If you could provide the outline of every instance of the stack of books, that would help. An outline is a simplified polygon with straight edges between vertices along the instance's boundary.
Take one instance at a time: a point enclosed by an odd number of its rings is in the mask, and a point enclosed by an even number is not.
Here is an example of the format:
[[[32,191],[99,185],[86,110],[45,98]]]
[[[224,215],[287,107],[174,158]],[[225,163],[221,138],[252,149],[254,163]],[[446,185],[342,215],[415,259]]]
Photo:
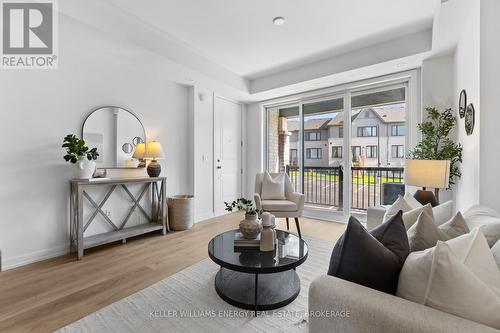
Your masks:
[[[260,234],[258,235],[256,239],[248,239],[244,238],[242,234],[238,231],[235,235],[234,240],[234,247],[237,248],[259,248],[260,246]]]

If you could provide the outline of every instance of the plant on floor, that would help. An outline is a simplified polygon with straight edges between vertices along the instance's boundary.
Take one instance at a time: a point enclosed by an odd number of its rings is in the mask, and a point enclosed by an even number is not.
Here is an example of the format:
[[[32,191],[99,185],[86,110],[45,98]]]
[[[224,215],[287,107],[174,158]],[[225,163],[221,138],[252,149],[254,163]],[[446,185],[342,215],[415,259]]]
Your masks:
[[[64,157],[65,161],[74,164],[80,159],[86,157],[89,161],[96,160],[99,155],[96,148],[89,149],[85,144],[84,140],[79,138],[72,134],[69,134],[64,137],[62,148],[66,148],[66,154]]]
[[[225,210],[229,212],[231,212],[235,209],[241,210],[245,210],[245,214],[248,215],[260,215],[261,211],[256,208],[251,200],[244,198],[240,198],[230,203],[226,202],[224,202],[224,203],[226,207]]]
[[[422,134],[422,139],[415,148],[408,156],[413,159],[440,160],[450,160],[449,189],[455,184],[455,181],[461,177],[461,172],[458,164],[462,162],[462,153],[463,149],[461,145],[450,138],[450,134],[457,124],[457,120],[451,109],[446,109],[441,112],[435,107],[427,107],[426,110],[428,116],[427,120],[419,124],[418,127]],[[439,189],[435,189],[437,197]]]

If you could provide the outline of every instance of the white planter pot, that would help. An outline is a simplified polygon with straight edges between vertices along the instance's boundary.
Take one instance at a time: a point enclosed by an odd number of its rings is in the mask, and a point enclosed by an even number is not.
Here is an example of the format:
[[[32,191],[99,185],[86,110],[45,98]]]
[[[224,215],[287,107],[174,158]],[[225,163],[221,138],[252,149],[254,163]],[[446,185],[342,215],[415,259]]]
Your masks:
[[[75,163],[74,168],[74,178],[77,179],[88,179],[92,178],[96,168],[96,163],[93,161],[89,161],[86,157],[82,157]]]

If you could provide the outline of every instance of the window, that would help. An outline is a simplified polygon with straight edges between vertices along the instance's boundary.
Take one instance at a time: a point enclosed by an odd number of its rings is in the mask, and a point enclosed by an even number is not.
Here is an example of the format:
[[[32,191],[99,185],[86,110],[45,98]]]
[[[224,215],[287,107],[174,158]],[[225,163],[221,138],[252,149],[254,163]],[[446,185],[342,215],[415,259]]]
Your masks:
[[[359,146],[352,146],[351,148],[354,162],[358,162],[361,154],[361,147]]]
[[[343,127],[339,127],[339,138],[343,138],[344,134],[344,132]]]
[[[321,132],[306,132],[305,135],[305,140],[308,141],[320,141],[321,139]]]
[[[357,130],[357,136],[360,137],[373,137],[377,136],[377,127],[375,126],[364,126],[362,127],[358,127]]]
[[[342,158],[342,147],[340,146],[332,146],[332,158]]]
[[[298,150],[296,149],[290,149],[289,154],[289,161],[291,165],[296,165],[298,161]]]
[[[307,148],[306,151],[306,158],[309,159],[321,159],[322,157],[322,149],[320,148]]]
[[[366,146],[366,158],[377,158],[378,151],[378,147],[376,146]]]
[[[405,125],[401,124],[397,124],[399,125],[391,125],[391,136],[404,136],[405,134]]]
[[[391,154],[392,158],[404,158],[404,146],[402,145],[392,145],[391,148]]]

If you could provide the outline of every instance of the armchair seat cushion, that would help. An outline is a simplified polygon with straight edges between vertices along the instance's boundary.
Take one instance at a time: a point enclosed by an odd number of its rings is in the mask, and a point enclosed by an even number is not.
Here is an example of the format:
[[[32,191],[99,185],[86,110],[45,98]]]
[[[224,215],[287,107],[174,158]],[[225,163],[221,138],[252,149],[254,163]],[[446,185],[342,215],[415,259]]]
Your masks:
[[[282,212],[297,211],[298,209],[297,205],[295,202],[288,200],[262,200],[262,208],[264,211],[268,211],[272,212],[273,211]]]

